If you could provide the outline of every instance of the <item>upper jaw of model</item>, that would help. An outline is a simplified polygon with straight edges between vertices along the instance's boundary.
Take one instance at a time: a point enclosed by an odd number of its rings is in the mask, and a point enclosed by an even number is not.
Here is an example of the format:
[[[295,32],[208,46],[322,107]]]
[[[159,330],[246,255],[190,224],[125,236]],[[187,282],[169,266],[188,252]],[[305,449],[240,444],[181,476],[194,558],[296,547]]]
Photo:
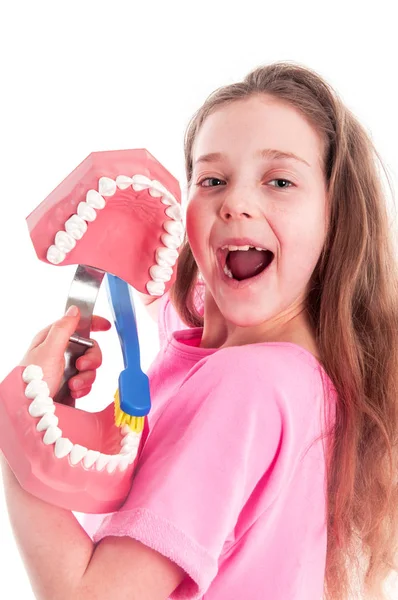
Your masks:
[[[34,248],[40,260],[57,265],[76,264],[89,266],[117,276],[140,292],[160,297],[170,288],[175,278],[175,266],[184,231],[180,203],[180,189],[177,181],[147,150],[124,150],[92,153],[28,216],[27,221]],[[91,413],[53,401],[40,365],[17,366],[0,385],[0,447],[23,488],[49,502],[75,511],[105,513],[117,510],[123,503],[130,489],[136,460],[148,432],[147,418],[143,434],[136,434],[126,426],[120,429],[115,425],[113,402],[99,413]]]
[[[184,233],[178,181],[145,150],[125,150],[125,151],[93,153],[54,190],[27,218],[30,234],[39,259],[56,265],[85,264],[118,276],[140,292],[160,297],[170,288],[175,278],[173,268],[178,258],[178,249],[181,245]]]

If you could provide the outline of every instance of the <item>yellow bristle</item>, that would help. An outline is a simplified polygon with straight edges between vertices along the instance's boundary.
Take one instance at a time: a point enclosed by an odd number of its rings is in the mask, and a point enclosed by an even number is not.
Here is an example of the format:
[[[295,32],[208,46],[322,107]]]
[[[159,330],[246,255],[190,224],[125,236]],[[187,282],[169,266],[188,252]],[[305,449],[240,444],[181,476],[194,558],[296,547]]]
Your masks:
[[[138,417],[129,415],[125,413],[121,410],[120,405],[119,391],[117,388],[114,398],[114,410],[115,426],[121,427],[124,425],[128,425],[133,432],[140,433],[143,431],[145,417]]]

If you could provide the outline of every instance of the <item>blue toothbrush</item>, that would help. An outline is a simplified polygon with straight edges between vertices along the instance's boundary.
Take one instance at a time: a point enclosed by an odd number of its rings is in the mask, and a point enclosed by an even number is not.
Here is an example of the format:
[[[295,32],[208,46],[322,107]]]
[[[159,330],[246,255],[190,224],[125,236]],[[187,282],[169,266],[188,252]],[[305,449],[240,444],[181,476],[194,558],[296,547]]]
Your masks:
[[[139,433],[143,430],[145,417],[149,413],[151,406],[148,376],[141,371],[140,356],[140,351],[133,297],[127,283],[118,277],[107,273],[106,283],[108,298],[123,354],[124,370],[119,374],[118,389],[115,394],[115,424],[119,427],[127,425],[134,431]]]

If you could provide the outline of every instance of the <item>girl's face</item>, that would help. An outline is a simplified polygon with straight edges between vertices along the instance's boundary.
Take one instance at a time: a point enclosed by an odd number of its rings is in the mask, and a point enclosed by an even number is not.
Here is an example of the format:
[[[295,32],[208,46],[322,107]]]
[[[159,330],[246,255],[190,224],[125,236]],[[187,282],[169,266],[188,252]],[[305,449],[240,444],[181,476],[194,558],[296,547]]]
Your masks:
[[[296,318],[303,310],[307,284],[318,260],[326,236],[326,189],[322,166],[323,143],[314,128],[291,106],[265,95],[232,102],[229,106],[222,106],[206,118],[196,138],[193,149],[193,167],[192,182],[189,190],[186,222],[188,239],[194,256],[210,293],[230,332],[241,327],[250,327],[261,333],[274,332]],[[228,238],[238,238],[234,245],[253,245],[271,250],[275,257],[261,277],[240,282],[245,286],[236,286],[225,278],[219,263],[221,246],[232,243]],[[296,154],[297,158],[278,156],[275,152]],[[250,238],[254,243],[250,244],[242,238]],[[205,156],[215,153],[219,156]]]

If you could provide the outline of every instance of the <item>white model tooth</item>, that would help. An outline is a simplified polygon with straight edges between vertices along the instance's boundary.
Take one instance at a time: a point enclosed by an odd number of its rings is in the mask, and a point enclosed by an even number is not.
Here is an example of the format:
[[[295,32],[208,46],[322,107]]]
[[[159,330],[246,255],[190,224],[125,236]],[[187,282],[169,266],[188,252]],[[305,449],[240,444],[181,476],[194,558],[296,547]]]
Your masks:
[[[127,447],[131,449],[134,445],[132,438],[128,435],[124,437],[121,442],[121,448],[125,448]]]
[[[162,203],[169,206],[176,205],[178,204],[178,202],[176,198],[169,192],[166,194],[165,194],[161,200]]]
[[[91,222],[95,220],[97,215],[97,214],[94,208],[90,206],[87,202],[80,202],[77,208],[77,212],[78,216],[79,216],[86,221]]]
[[[137,451],[140,444],[140,439],[138,438],[134,439],[130,439],[128,442],[128,443],[121,447],[121,449],[122,451],[122,448],[126,448],[130,449],[130,452],[135,451]]]
[[[45,399],[40,400],[40,395],[29,405],[28,410],[29,414],[33,417],[41,417],[48,413],[55,413],[55,406],[51,398],[45,397],[41,397]]]
[[[166,282],[170,280],[172,276],[173,270],[169,267],[162,267],[158,265],[154,265],[150,267],[149,271],[150,275],[154,281],[159,282]]]
[[[161,282],[156,282],[152,280],[146,283],[146,288],[149,294],[155,296],[161,296],[164,294],[165,290],[165,284]]]
[[[22,374],[22,378],[24,382],[28,384],[29,383],[34,380],[42,380],[44,375],[41,367],[36,365],[28,365],[24,370]]]
[[[184,233],[184,228],[181,222],[176,221],[172,220],[168,220],[163,223],[163,227],[167,233],[171,234],[172,235],[179,236]]]
[[[174,249],[166,248],[163,246],[156,249],[156,262],[159,266],[164,267],[174,267],[177,261],[178,257],[178,252]]]
[[[86,197],[86,201],[88,205],[96,209],[102,209],[106,206],[106,202],[105,200],[97,190],[92,189],[87,192]]]
[[[157,248],[156,253],[156,261],[159,266],[164,267],[173,267],[175,264],[179,256],[177,250],[166,248],[162,246],[162,247]]]
[[[259,251],[263,251],[264,249],[259,247],[255,247],[255,249]]]
[[[126,455],[129,456],[129,464],[131,464],[135,461],[137,454],[137,450],[134,450],[130,455]]]
[[[100,454],[95,463],[95,468],[96,466],[97,471],[101,471],[108,463],[111,458],[111,456],[100,453]]]
[[[79,240],[83,237],[87,230],[87,223],[80,217],[76,214],[73,214],[65,223],[65,229],[74,239]]]
[[[128,455],[133,452],[137,450],[137,448],[129,444],[128,445],[122,446],[120,450],[120,455]]]
[[[89,450],[85,447],[78,444],[74,444],[69,456],[70,461],[72,465],[74,465],[78,464],[81,460],[81,459],[85,457],[88,451]]]
[[[132,429],[127,425],[123,425],[120,430],[123,435],[124,436],[125,436],[132,432]]]
[[[54,449],[54,453],[56,457],[60,459],[68,455],[72,449],[73,445],[71,441],[67,438],[66,438],[61,437],[56,440]]]
[[[115,455],[111,457],[109,462],[108,463],[106,468],[108,473],[113,473],[117,467],[119,463],[120,460],[119,455]]]
[[[137,453],[140,441],[135,441],[137,442],[127,444],[121,447],[120,451],[119,452],[120,456],[130,455],[132,453]]]
[[[88,469],[91,468],[96,461],[100,454],[100,452],[95,450],[88,450],[87,454],[84,456],[83,463],[84,467]]]
[[[142,191],[142,190],[150,188],[152,183],[150,179],[144,175],[138,174],[137,174],[132,177],[132,186],[135,192],[136,191]]]
[[[120,471],[125,471],[128,467],[130,463],[130,456],[126,455],[122,456],[121,456],[119,460],[119,467]]]
[[[160,182],[156,180],[152,180],[151,182],[151,186],[149,190],[149,194],[153,197],[160,197],[166,194],[167,194],[167,190]]]
[[[101,177],[99,180],[98,187],[98,191],[100,195],[104,196],[109,197],[114,195],[117,189],[116,181],[110,178],[106,177]]]
[[[132,178],[124,175],[120,175],[116,177],[116,184],[118,188],[123,190],[126,189],[131,186],[133,182]]]
[[[47,383],[43,380],[36,380],[38,379],[30,381],[25,389],[25,396],[32,399],[39,395],[45,395],[49,396],[49,389]]]
[[[59,427],[55,426],[50,426],[46,431],[43,438],[43,442],[45,445],[49,445],[55,443],[57,439],[61,438],[62,436],[62,431]]]
[[[70,235],[64,231],[58,231],[55,236],[55,246],[62,252],[67,253],[71,251],[76,245],[76,240]]]
[[[139,444],[136,444],[135,446],[128,444],[126,445],[121,447],[119,454],[121,456],[129,456],[132,454],[136,455],[137,453]]]
[[[47,429],[51,426],[57,426],[59,421],[58,417],[54,414],[50,413],[45,413],[38,423],[36,427],[37,432],[38,431],[43,431]]]
[[[135,431],[129,428],[129,432],[125,430],[124,435],[121,441],[121,445],[128,443],[138,441],[136,440],[140,441],[142,434]]]
[[[121,433],[125,436],[131,433],[132,431],[132,429],[126,424],[121,427]]]
[[[55,245],[51,245],[48,249],[46,257],[49,262],[56,265],[56,264],[60,264],[65,258],[66,254],[58,249]]]
[[[179,247],[181,245],[180,242],[180,238],[178,238],[174,235],[173,235],[166,233],[161,235],[161,239],[164,245],[165,246],[171,249],[175,249]]]
[[[157,180],[152,180],[152,186],[158,191],[165,195],[166,195],[170,194],[169,190],[160,182]]]
[[[169,218],[177,221],[181,221],[182,219],[182,212],[181,208],[179,204],[175,204],[171,206],[169,206],[165,209],[165,213]]]
[[[49,396],[49,392],[45,391],[41,392],[34,397],[34,401],[43,402],[52,405],[54,404],[53,399],[53,398]]]
[[[125,446],[129,446],[133,447],[138,446],[141,438],[141,435],[134,432],[130,431],[127,435],[125,435],[121,441],[121,447]]]

